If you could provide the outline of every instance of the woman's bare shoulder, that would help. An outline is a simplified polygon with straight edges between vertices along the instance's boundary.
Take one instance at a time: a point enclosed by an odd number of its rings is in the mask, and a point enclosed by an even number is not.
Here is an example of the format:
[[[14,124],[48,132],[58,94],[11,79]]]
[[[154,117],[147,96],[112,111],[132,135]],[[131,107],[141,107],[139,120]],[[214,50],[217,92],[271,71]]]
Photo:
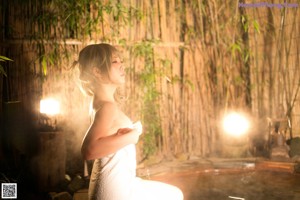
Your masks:
[[[95,118],[102,117],[102,116],[108,118],[109,118],[113,117],[117,115],[119,111],[119,109],[116,103],[112,102],[103,102],[99,108],[95,111]]]

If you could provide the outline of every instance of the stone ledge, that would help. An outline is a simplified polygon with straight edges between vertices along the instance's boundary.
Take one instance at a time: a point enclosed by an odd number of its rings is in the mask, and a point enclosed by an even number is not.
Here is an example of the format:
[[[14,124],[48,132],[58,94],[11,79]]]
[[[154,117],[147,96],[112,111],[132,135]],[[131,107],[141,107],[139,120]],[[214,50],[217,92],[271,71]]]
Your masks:
[[[82,190],[78,190],[78,191],[74,193],[73,198],[73,200],[88,200],[88,189],[80,189]]]

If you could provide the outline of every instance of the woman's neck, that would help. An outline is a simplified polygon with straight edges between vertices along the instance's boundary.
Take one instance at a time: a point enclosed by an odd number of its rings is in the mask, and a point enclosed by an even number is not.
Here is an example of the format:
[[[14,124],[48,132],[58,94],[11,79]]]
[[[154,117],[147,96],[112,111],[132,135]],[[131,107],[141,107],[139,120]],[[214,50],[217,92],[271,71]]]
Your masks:
[[[96,90],[96,91],[94,95],[93,104],[94,108],[98,107],[99,106],[104,102],[115,102],[114,94],[116,90],[116,86],[115,86],[111,84],[107,84],[103,85],[100,85]]]

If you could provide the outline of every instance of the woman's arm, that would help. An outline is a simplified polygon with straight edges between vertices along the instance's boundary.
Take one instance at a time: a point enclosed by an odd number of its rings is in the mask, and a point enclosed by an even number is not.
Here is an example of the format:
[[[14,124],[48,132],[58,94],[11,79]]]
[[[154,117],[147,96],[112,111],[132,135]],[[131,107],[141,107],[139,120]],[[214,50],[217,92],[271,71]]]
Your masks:
[[[81,152],[84,159],[90,160],[103,157],[108,155],[114,153],[121,148],[129,144],[137,143],[139,136],[141,133],[135,129],[119,129],[116,133],[111,133],[111,128],[114,122],[118,117],[118,110],[117,106],[113,103],[108,103],[104,104],[100,110],[96,112],[94,120],[87,132],[82,145]]]

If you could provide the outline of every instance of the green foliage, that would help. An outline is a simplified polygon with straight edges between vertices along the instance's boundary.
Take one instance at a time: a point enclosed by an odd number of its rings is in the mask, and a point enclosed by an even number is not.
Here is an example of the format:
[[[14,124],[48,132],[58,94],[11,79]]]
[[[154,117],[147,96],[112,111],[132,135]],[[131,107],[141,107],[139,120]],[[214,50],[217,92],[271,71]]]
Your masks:
[[[142,119],[141,119],[144,126],[145,133],[143,136],[143,152],[146,157],[151,155],[155,153],[157,149],[156,141],[157,141],[162,132],[161,128],[159,112],[159,107],[158,98],[160,95],[159,91],[157,90],[156,83],[157,78],[161,75],[161,69],[156,69],[154,65],[154,60],[156,57],[154,54],[153,45],[159,41],[153,40],[148,40],[140,43],[135,44],[131,49],[132,54],[136,57],[144,59],[144,64],[145,62],[144,69],[139,73],[140,85],[141,89],[143,92],[143,103],[141,113]],[[165,63],[169,63],[166,60]]]
[[[260,34],[260,27],[258,22],[256,21],[258,20],[253,20],[253,26],[255,31]]]
[[[242,15],[241,18],[241,22],[245,33],[246,32],[247,32],[249,27],[249,23],[248,18],[246,15]]]
[[[158,40],[146,40],[128,47],[126,38],[120,38],[122,28],[129,27],[137,20],[143,20],[144,16],[143,11],[132,6],[128,6],[121,1],[115,0],[102,1],[96,0],[51,0],[47,1],[30,1],[32,7],[37,7],[39,11],[29,19],[32,23],[33,31],[30,37],[37,45],[38,56],[35,60],[40,64],[41,77],[42,81],[50,72],[50,67],[62,66],[59,64],[61,59],[69,58],[69,51],[66,42],[69,39],[76,39],[84,42],[90,40],[99,40],[103,42],[115,42],[129,50],[134,59],[141,59],[144,63],[144,67],[138,75],[140,83],[140,87],[142,95],[142,100],[141,119],[144,125],[145,134],[143,134],[144,147],[143,151],[146,156],[153,154],[157,149],[157,141],[160,136],[162,131],[160,121],[158,99],[160,95],[156,85],[157,78],[163,75],[163,70],[155,66],[155,61],[158,60],[162,66],[168,68],[171,64],[170,60],[160,59],[154,53],[153,46],[159,42]]]
[[[53,54],[46,54],[41,57],[41,61],[42,71],[44,76],[48,76],[47,75],[48,66],[54,65],[54,61],[55,59]]]
[[[71,39],[86,40],[93,39],[94,34],[100,37],[96,39],[105,42],[113,42],[117,41],[119,45],[129,49],[134,58],[143,59],[144,63],[144,69],[138,74],[141,84],[141,90],[143,90],[141,116],[144,127],[147,132],[144,136],[144,153],[151,156],[156,150],[156,137],[161,134],[160,119],[158,112],[159,108],[157,101],[160,94],[156,88],[156,78],[161,75],[161,70],[155,69],[154,64],[155,57],[153,49],[153,45],[160,41],[154,40],[146,40],[128,47],[126,39],[120,39],[120,30],[125,27],[131,26],[134,20],[142,20],[144,16],[143,11],[132,6],[126,6],[122,2],[110,0],[105,2],[97,0],[80,0],[76,1],[70,0],[52,0],[47,3],[35,2],[42,10],[34,15],[31,20],[36,24],[38,28],[36,32],[32,35],[32,39],[38,43],[38,51],[39,55],[37,60],[40,64],[42,78],[49,74],[49,67],[54,66],[59,66],[60,59],[67,57],[67,51],[61,52],[60,49],[67,45],[57,43],[55,39],[62,40]],[[51,44],[53,50],[48,51]],[[164,65],[167,65],[166,60]]]
[[[101,37],[97,38],[105,42],[115,41],[120,35],[120,30],[122,27],[131,26],[132,19],[141,20],[144,16],[142,11],[132,6],[126,6],[119,1],[110,0],[105,2],[97,0],[51,0],[49,1],[35,1],[31,2],[33,7],[38,7],[39,11],[32,15],[32,16],[29,20],[36,29],[33,29],[30,38],[37,43],[39,53],[38,58],[40,62],[43,76],[47,76],[48,68],[53,63],[58,63],[62,59],[69,58],[68,51],[66,50],[61,51],[54,56],[53,57],[53,52],[47,52],[49,51],[47,47],[55,46],[60,46],[59,49],[66,49],[66,43],[61,44],[61,41],[65,41],[68,39],[76,39],[84,41],[91,39],[96,35]],[[106,20],[113,20],[113,24],[109,21]],[[108,25],[110,29],[106,29]]]
[[[246,33],[249,29],[249,28],[253,27],[254,31],[257,31],[255,32],[260,33],[260,27],[258,21],[254,19],[253,20],[249,20],[248,17],[249,16],[243,15],[241,16],[241,20],[243,27],[243,28]]]
[[[8,183],[17,182],[17,180],[11,177],[9,177],[3,173],[0,173],[0,183]]]
[[[0,62],[13,61],[12,59],[11,61],[11,59],[4,56],[1,56],[0,54]],[[4,68],[0,63],[0,75],[3,74],[5,76],[7,76],[7,74],[4,69]]]
[[[230,45],[231,56],[234,58],[237,56],[235,55],[242,52],[241,42],[239,39],[238,41],[234,41],[236,42]]]

